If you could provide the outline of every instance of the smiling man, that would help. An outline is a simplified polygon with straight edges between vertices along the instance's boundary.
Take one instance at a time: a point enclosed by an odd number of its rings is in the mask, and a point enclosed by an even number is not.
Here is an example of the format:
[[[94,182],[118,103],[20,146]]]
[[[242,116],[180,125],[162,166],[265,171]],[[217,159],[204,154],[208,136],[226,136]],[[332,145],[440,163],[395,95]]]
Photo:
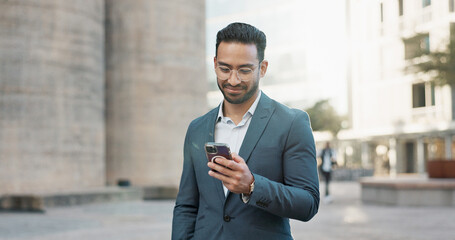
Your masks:
[[[289,108],[271,99],[259,90],[259,80],[266,75],[268,63],[264,58],[266,43],[265,33],[252,26],[244,23],[233,23],[218,32],[214,65],[218,86],[224,97],[220,105],[203,116],[196,119],[190,124],[185,138],[183,171],[173,216],[172,239],[292,239],[289,218],[308,221],[317,213],[319,204],[319,189],[314,141],[308,115],[303,111]],[[225,158],[215,158],[214,162],[208,161],[203,147],[208,141],[228,144],[232,152],[232,161]]]

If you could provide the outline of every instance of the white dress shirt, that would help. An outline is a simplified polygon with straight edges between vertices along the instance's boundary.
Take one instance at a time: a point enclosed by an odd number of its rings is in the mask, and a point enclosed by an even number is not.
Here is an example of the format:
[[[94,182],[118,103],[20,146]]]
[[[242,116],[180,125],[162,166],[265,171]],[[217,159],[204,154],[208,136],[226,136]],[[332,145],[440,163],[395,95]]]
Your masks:
[[[252,116],[253,116],[259,101],[261,94],[260,90],[259,93],[255,101],[244,115],[240,123],[236,126],[230,117],[224,117],[223,110],[224,105],[223,100],[220,106],[217,119],[217,122],[215,126],[215,142],[222,143],[227,143],[230,147],[231,151],[238,154],[251,121]],[[225,196],[227,196],[228,190],[223,184]]]

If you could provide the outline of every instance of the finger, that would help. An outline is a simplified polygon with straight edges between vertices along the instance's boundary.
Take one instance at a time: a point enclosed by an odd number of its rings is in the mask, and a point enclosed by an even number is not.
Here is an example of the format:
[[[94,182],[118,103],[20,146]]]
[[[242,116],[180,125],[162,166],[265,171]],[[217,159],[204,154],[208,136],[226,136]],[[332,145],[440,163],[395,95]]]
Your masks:
[[[210,172],[209,170],[209,175],[212,177],[217,179],[221,181],[226,188],[228,188],[228,190],[232,192],[237,193],[235,185],[233,185],[233,179],[218,172],[215,172],[211,170]]]
[[[217,162],[218,163],[209,162],[207,166],[213,170],[217,171],[224,175],[230,176],[232,173],[232,171],[228,168],[222,165],[221,165]]]
[[[230,160],[225,159],[227,158],[222,157],[218,157],[214,159],[214,162],[217,164],[221,165],[225,167],[229,161],[232,161]]]
[[[230,163],[228,163],[227,167],[233,170],[238,171],[243,169],[246,164],[242,157],[241,157],[237,154],[233,153],[235,154],[232,154],[233,160],[230,161]]]
[[[223,183],[228,182],[229,182],[230,178],[227,176],[226,176],[219,172],[215,172],[212,170],[211,169],[208,173],[210,176],[215,178],[223,182]]]
[[[217,158],[213,161],[218,164],[223,166],[227,168],[231,168],[232,170],[232,167],[236,167],[233,165],[235,165],[235,161],[226,159],[227,158]]]
[[[237,161],[235,160],[228,160],[223,158],[219,160],[217,159],[215,159],[216,163],[222,165],[227,168],[231,170],[236,171],[241,170],[242,168],[241,164],[245,164],[242,158],[237,155]]]
[[[225,168],[225,167],[213,162],[208,162],[207,166],[212,169],[218,171],[220,169]]]
[[[233,159],[236,163],[240,163],[245,162],[244,159],[237,154],[236,153],[232,153],[231,155]]]

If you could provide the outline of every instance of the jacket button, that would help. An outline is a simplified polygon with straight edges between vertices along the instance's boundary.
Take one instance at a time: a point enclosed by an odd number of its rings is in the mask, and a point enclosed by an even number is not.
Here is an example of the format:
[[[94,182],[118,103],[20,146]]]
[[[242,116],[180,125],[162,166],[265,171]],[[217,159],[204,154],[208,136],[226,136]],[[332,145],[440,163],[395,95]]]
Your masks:
[[[223,219],[225,222],[229,222],[231,219],[232,218],[228,215],[225,215],[223,218]]]

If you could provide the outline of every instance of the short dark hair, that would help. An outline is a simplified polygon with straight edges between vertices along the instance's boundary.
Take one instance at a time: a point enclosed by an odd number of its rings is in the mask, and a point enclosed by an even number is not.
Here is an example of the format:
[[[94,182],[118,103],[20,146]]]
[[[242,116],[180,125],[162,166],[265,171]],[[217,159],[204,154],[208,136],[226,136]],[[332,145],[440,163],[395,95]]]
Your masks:
[[[216,57],[217,55],[217,51],[219,46],[221,42],[237,42],[247,44],[255,44],[257,51],[257,57],[260,63],[264,58],[264,54],[266,46],[266,35],[261,31],[255,27],[251,25],[244,23],[236,22],[230,24],[224,28],[220,30],[217,34],[216,45]]]

